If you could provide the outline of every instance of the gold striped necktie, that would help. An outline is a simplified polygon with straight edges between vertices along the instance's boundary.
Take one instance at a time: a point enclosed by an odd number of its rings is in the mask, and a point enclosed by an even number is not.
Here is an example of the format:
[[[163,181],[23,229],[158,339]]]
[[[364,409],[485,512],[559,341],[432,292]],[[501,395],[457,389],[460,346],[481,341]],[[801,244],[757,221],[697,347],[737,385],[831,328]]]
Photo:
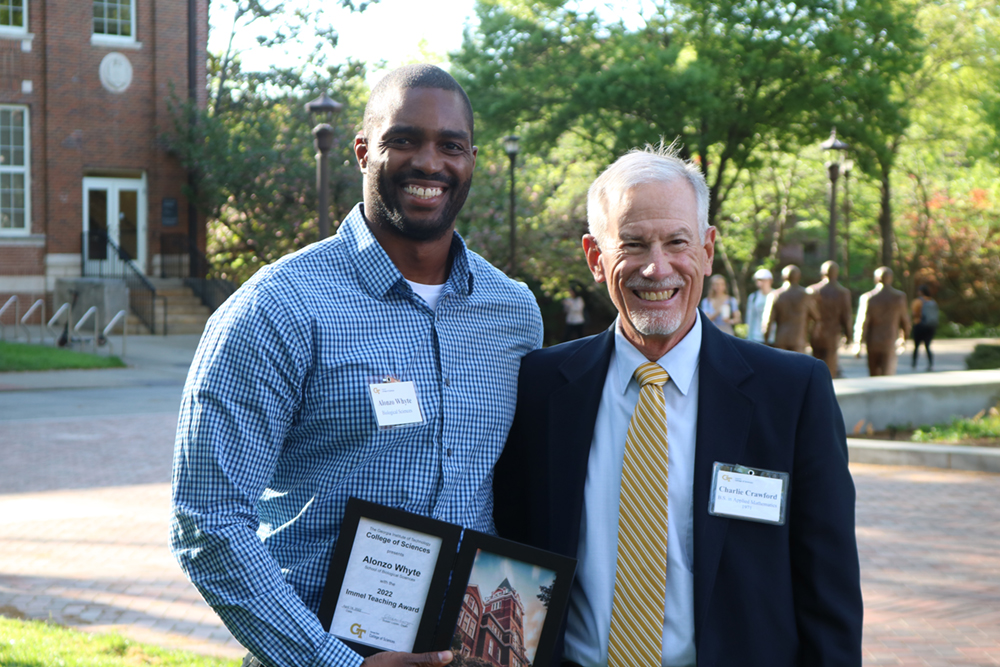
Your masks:
[[[657,667],[661,665],[667,556],[668,480],[668,445],[663,386],[669,379],[668,373],[655,363],[644,363],[633,374],[640,386],[639,400],[631,419],[626,440],[620,496],[617,566],[609,643],[608,667]]]

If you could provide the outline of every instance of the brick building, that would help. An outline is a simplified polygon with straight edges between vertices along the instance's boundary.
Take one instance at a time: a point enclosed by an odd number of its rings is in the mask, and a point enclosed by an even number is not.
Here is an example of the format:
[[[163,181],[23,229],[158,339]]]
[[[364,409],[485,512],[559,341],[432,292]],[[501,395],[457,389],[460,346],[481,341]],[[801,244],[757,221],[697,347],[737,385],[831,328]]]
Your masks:
[[[460,656],[478,658],[489,665],[497,667],[531,667],[525,653],[523,621],[524,608],[519,595],[505,578],[493,593],[484,600],[481,596],[478,586],[473,584],[467,587],[458,621],[453,648]]]
[[[162,242],[181,239],[204,248],[204,229],[181,192],[188,175],[157,138],[172,125],[168,105],[171,94],[205,103],[208,0],[0,0],[0,307],[15,293],[25,305],[45,295],[51,300],[57,278],[81,276],[84,232],[103,233],[132,257],[139,270],[148,275],[159,275]],[[13,313],[6,313],[2,321],[10,325]]]

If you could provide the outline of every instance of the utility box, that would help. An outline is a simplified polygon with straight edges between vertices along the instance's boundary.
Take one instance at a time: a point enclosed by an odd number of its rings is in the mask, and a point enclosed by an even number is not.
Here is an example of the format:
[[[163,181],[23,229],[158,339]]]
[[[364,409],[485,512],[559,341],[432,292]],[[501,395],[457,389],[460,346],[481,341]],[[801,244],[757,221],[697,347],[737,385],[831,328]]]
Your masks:
[[[101,330],[120,310],[128,310],[128,294],[125,281],[116,279],[82,277],[84,278],[73,278],[57,279],[55,293],[54,309],[58,309],[65,303],[70,303],[72,308],[72,328],[91,307],[97,307],[98,326]],[[89,321],[85,328],[92,330]]]

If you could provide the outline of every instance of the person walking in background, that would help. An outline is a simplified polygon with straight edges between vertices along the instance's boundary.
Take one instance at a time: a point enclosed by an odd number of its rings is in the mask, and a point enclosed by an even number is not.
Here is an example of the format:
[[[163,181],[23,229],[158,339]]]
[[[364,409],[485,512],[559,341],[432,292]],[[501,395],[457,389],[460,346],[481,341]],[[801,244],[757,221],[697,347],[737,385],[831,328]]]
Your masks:
[[[564,342],[577,339],[583,337],[584,333],[585,313],[585,303],[582,297],[578,295],[574,289],[570,288],[569,292],[570,296],[562,301],[565,317]]]
[[[710,278],[710,289],[709,296],[701,300],[701,309],[712,323],[716,325],[720,330],[731,335],[735,335],[733,325],[740,323],[740,314],[737,301],[734,297],[728,295],[726,281],[722,275],[716,274]]]
[[[897,365],[897,342],[901,331],[903,340],[909,335],[911,327],[905,293],[892,287],[894,273],[887,266],[877,268],[874,274],[876,288],[862,295],[859,302],[858,318],[855,326],[856,342],[856,356],[860,356],[862,343],[867,350],[870,376],[895,375]]]
[[[747,298],[746,319],[748,329],[747,338],[752,341],[762,343],[766,341],[762,328],[763,314],[768,294],[772,291],[773,275],[767,268],[760,268],[755,273],[753,277],[758,288]]]
[[[930,345],[935,335],[939,320],[939,311],[938,304],[930,295],[930,288],[926,283],[918,287],[918,297],[912,301],[911,309],[913,322],[912,336],[914,343],[914,349],[912,359],[912,369],[917,367],[918,353],[921,343],[925,345],[928,361],[927,371],[933,371],[933,356]]]
[[[801,271],[797,266],[791,264],[784,267],[782,273],[783,285],[769,293],[765,308],[762,327],[763,332],[769,336],[772,328],[775,327],[773,346],[781,349],[804,353],[806,348],[807,334],[811,322],[820,319],[813,295],[800,285]]]
[[[839,377],[838,350],[841,344],[841,335],[845,336],[848,343],[852,340],[852,329],[853,321],[850,290],[838,283],[839,266],[836,262],[829,260],[822,264],[821,269],[822,281],[807,288],[813,295],[816,302],[819,316],[810,331],[810,340],[813,356],[824,361],[827,365],[833,378]]]

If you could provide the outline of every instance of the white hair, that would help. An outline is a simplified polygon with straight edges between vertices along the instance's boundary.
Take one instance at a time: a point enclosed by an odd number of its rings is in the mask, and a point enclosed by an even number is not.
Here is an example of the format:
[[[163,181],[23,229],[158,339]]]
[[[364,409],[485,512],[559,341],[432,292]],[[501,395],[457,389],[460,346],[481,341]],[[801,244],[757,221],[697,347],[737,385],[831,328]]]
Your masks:
[[[589,231],[600,243],[604,240],[607,228],[608,203],[612,196],[619,197],[630,190],[644,184],[657,183],[665,185],[684,178],[693,188],[696,198],[699,233],[703,244],[706,240],[709,228],[708,221],[709,192],[704,176],[698,166],[677,156],[678,150],[677,141],[665,147],[662,143],[658,146],[647,145],[644,149],[633,149],[618,159],[595,180],[588,192],[587,210]]]

